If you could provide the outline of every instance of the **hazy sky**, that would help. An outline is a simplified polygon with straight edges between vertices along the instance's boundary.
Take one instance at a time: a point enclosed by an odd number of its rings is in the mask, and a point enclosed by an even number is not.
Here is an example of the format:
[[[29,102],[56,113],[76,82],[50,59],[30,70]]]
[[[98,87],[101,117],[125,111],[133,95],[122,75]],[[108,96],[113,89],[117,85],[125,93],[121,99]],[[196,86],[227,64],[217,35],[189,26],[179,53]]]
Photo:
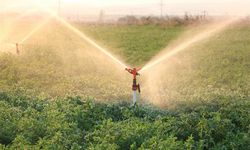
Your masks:
[[[100,10],[104,10],[106,14],[119,14],[148,15],[160,15],[160,6],[161,0],[61,0],[61,8],[64,13],[68,13],[73,14],[77,13],[80,14],[98,14]],[[250,14],[250,0],[163,0],[164,5],[163,6],[163,13],[172,15],[179,14],[184,14],[184,12],[189,12],[195,14],[199,13],[205,10],[210,14]],[[28,9],[32,7],[32,3],[35,3],[36,0],[0,0],[0,10],[5,11],[9,9],[18,11],[19,10]],[[50,7],[52,9],[57,10],[58,0],[40,0],[39,3],[46,6]]]

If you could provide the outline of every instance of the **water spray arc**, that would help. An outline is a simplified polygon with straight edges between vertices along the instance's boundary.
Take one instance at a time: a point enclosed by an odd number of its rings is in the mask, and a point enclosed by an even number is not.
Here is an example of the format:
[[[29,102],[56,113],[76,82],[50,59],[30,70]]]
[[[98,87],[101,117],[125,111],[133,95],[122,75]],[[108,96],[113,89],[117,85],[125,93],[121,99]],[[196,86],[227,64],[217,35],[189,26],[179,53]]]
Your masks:
[[[140,86],[137,82],[136,76],[140,75],[139,74],[138,71],[141,69],[132,68],[134,69],[128,69],[126,65],[117,58],[115,57],[109,52],[105,49],[100,46],[91,39],[88,37],[83,33],[79,30],[73,26],[65,20],[56,14],[49,10],[45,8],[43,8],[44,10],[52,16],[63,25],[80,37],[84,40],[91,44],[92,45],[96,48],[101,52],[107,56],[112,60],[118,64],[123,68],[133,75],[133,82],[132,86],[133,96],[133,105],[136,104],[137,100],[137,90],[140,94]]]
[[[10,35],[9,31],[10,33],[11,28],[15,22],[16,22],[27,16],[36,12],[37,12],[37,9],[33,8],[33,9],[28,10],[17,16],[15,18],[8,22],[7,23],[8,28],[6,29],[5,33],[0,33],[3,35],[0,38],[0,42],[2,42],[9,33]],[[0,43],[6,45],[8,47],[7,50],[7,51],[14,48],[15,46],[16,48],[16,53],[18,54],[20,53],[20,49],[18,41],[17,43]],[[6,47],[5,48],[6,50]]]
[[[223,23],[213,25],[207,30],[202,32],[191,38],[186,41],[185,41],[181,44],[171,49],[171,51],[163,55],[159,58],[154,61],[153,61],[150,63],[149,63],[140,70],[140,72],[143,72],[151,68],[169,58],[177,54],[182,51],[187,49],[189,47],[198,42],[208,38],[212,36],[217,33],[218,33],[227,27],[234,22],[238,20],[236,19],[231,19],[227,20],[222,22]]]
[[[41,8],[52,16],[63,25],[73,32],[84,40],[91,44],[92,45],[100,51],[107,56],[112,60],[121,66],[121,67],[125,68],[128,66],[126,65],[121,61],[117,58],[115,57],[109,52],[105,49],[98,45],[98,44],[88,37],[82,32],[69,23],[67,21],[60,17],[56,14],[49,10],[45,8]]]
[[[88,37],[83,33],[65,20],[56,14],[51,11],[39,7],[41,11],[46,12],[46,14],[50,16],[50,18],[52,18],[59,22],[62,25],[78,36],[82,39],[87,42],[101,52],[106,57],[107,55],[109,59],[112,60],[112,63],[118,64],[122,70],[128,67],[127,66],[127,65],[114,56],[109,52],[105,49],[100,46],[91,39]],[[17,55],[19,55],[21,51],[20,46],[29,39],[39,30],[46,24],[47,24],[49,19],[47,19],[41,23],[27,34],[22,40],[17,43],[13,44],[12,45],[16,47],[16,51]],[[136,79],[133,80],[133,85],[135,92],[140,91],[139,84],[137,86],[136,81]],[[134,97],[134,104],[136,101],[136,94]]]
[[[47,12],[50,16],[54,18],[58,21],[63,25],[80,37],[92,45],[104,54],[110,58],[115,62],[124,68],[128,67],[121,61],[119,59],[115,57],[109,52],[105,49],[100,46],[91,39],[88,37],[83,33],[79,30],[73,26],[65,20],[56,14],[52,11],[46,8],[42,7],[41,6],[41,5],[36,4],[37,7],[41,10]],[[24,42],[28,39],[44,25],[48,22],[46,20],[45,22],[41,24],[33,30],[18,43],[16,43],[16,49],[20,49],[18,47],[18,45],[23,43]],[[12,45],[15,46],[15,44]]]
[[[16,53],[18,56],[21,52],[20,46],[26,41],[33,35],[37,32],[45,25],[49,22],[50,18],[50,17],[46,19],[39,24],[32,30],[20,41],[15,44],[16,48]],[[13,45],[14,47],[14,44]]]
[[[45,25],[49,22],[50,18],[49,18],[47,19],[46,19],[42,22],[30,32],[18,43],[21,44],[22,44],[27,40],[33,35],[37,32]]]
[[[14,23],[27,16],[31,14],[32,14],[38,10],[36,9],[32,9],[28,10],[17,16],[13,19],[10,21],[9,20],[7,24],[8,28],[7,31],[4,31],[8,33],[10,29],[13,25]]]

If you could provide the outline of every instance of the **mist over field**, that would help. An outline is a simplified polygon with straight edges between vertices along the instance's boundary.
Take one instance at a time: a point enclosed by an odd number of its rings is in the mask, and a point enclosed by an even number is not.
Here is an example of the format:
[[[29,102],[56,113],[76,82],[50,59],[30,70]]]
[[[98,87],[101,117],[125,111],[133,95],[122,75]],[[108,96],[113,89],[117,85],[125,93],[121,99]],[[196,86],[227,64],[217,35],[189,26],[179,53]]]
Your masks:
[[[149,0],[126,1],[108,0],[45,0],[41,1],[25,0],[0,0],[0,149],[122,149],[140,150],[147,149],[172,150],[215,149],[236,149],[245,150],[249,149],[250,133],[250,35],[249,1],[224,0],[220,1],[194,0],[161,1]]]
[[[60,7],[63,8],[62,14],[67,15],[77,15],[75,14],[84,15],[98,15],[100,10],[104,10],[107,14],[112,15],[160,15],[162,6],[162,11],[164,15],[183,15],[184,12],[189,12],[193,14],[198,14],[205,11],[212,15],[249,15],[250,13],[249,11],[250,3],[248,0],[243,0],[239,1],[235,0],[220,0],[222,1],[212,0],[209,1],[205,0],[174,0],[169,1],[165,0],[160,1],[150,0],[128,0],[124,1],[110,0],[94,0],[90,1],[84,0],[42,0],[44,1],[36,0],[21,0],[23,1],[15,0],[1,0],[0,11],[8,11],[6,10],[18,11],[32,8],[35,5],[39,4],[50,8],[56,10],[58,9],[58,3],[60,3]]]

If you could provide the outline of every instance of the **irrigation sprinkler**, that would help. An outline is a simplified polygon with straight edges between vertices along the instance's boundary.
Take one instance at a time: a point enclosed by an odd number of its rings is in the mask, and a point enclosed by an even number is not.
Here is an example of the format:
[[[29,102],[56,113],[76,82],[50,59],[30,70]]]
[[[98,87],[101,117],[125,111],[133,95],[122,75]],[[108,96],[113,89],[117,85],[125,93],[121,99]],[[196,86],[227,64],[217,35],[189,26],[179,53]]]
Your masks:
[[[141,75],[138,73],[141,69],[139,68],[140,69],[135,68],[131,69],[129,68],[125,68],[125,70],[129,72],[129,73],[133,75],[133,82],[132,87],[133,95],[132,93],[133,99],[133,105],[135,105],[137,101],[137,90],[139,94],[141,92],[140,88],[140,84],[137,84],[137,80],[136,77]]]
[[[19,55],[20,53],[19,45],[20,44],[16,43],[16,54]]]

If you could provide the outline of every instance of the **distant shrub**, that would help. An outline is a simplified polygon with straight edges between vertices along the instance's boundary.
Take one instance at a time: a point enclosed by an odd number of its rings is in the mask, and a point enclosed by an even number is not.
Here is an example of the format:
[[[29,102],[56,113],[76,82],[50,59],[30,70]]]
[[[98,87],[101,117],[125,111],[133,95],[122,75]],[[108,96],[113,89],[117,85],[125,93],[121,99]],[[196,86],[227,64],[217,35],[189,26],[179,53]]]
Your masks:
[[[118,24],[129,25],[166,25],[176,26],[177,25],[184,25],[198,23],[203,21],[207,21],[205,20],[209,19],[205,16],[199,15],[191,15],[186,13],[183,17],[181,16],[165,16],[161,18],[162,17],[152,16],[144,16],[140,17],[134,16],[127,16],[119,18],[117,22]]]
[[[126,25],[138,24],[139,22],[139,20],[134,16],[124,16],[126,17],[122,17],[118,19],[118,24],[128,24]]]

